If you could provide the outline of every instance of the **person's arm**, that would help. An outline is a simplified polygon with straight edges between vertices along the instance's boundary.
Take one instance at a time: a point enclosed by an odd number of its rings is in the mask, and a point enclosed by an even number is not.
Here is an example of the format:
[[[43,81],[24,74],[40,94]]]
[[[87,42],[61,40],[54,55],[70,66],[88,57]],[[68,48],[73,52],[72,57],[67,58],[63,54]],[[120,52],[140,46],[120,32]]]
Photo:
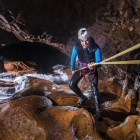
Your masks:
[[[98,48],[95,52],[95,62],[98,63],[102,61],[101,57],[100,48]],[[97,69],[98,68],[102,65],[97,65]]]
[[[75,68],[74,65],[75,67],[75,60],[77,52],[75,48],[75,46],[74,46],[71,57],[71,68],[72,72]]]

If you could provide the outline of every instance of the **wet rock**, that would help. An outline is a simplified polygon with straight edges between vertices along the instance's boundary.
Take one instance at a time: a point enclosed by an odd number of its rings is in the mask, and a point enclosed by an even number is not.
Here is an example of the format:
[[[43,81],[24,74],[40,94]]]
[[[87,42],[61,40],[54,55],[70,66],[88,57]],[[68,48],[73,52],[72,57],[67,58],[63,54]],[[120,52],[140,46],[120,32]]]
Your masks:
[[[10,81],[6,81],[0,80],[0,87],[12,87],[16,84],[15,83]]]
[[[76,106],[77,108],[77,104],[79,100],[79,98],[76,94],[72,94],[65,92],[61,92],[63,91],[59,92],[61,91],[57,92],[54,92],[46,96],[55,102],[58,106]],[[90,95],[83,105],[84,107],[86,106],[87,108],[92,106],[93,107],[94,107],[94,103],[92,95],[91,97]]]
[[[45,80],[37,78],[32,77],[28,77],[29,79],[29,83],[27,84],[25,89],[16,93],[11,97],[14,99],[16,99],[22,97],[34,95],[45,96],[51,93],[52,91],[55,92],[58,87],[59,90],[59,87],[52,82]],[[54,90],[54,86],[56,87]]]
[[[120,97],[120,96],[122,92],[122,86],[118,83],[114,81],[103,81],[99,80],[98,84],[98,88],[99,92],[111,93],[119,97]]]
[[[115,109],[109,108],[104,108],[106,109],[102,109],[102,115],[103,117],[108,118],[114,121],[121,122],[123,122],[128,115],[129,117],[129,113],[127,113],[124,111],[120,109],[116,108]]]
[[[12,62],[4,62],[4,67],[6,71],[11,71],[16,70],[17,67],[13,64],[15,63],[12,64]]]
[[[109,140],[109,137],[106,137],[106,133],[107,129],[111,126],[115,126],[114,127],[119,125],[122,123],[118,121],[114,121],[108,118],[105,118],[104,116],[103,121],[96,121],[97,130],[102,134],[103,134],[103,136],[104,140]]]
[[[38,118],[39,112],[37,111],[41,110],[40,112],[45,109],[43,108],[47,108],[51,107],[51,102],[46,98],[47,99],[40,97],[29,97],[28,99],[23,98],[15,101],[14,100],[12,104],[8,103],[4,104],[0,107],[1,109],[0,113],[1,115],[0,120],[2,125],[0,127],[3,133],[0,134],[0,138],[3,139],[16,139],[20,138],[29,139],[33,138],[34,139],[37,137],[42,137],[42,139],[44,139],[45,133],[43,129],[38,125],[33,117],[33,115],[37,115],[34,117]],[[30,103],[32,102],[32,105],[31,104],[29,105],[29,101]],[[34,107],[37,106],[38,106],[38,108]],[[32,108],[30,107],[32,106]],[[14,133],[15,132],[17,133]]]
[[[16,93],[12,96],[12,100],[18,99],[19,98],[33,95],[44,96],[46,95],[45,92],[37,88],[27,88],[23,90]]]
[[[6,103],[0,106],[0,121],[1,123],[0,128],[1,132],[0,135],[0,139],[8,140],[11,139],[39,139],[43,140],[60,139],[64,140],[68,138],[69,140],[78,139],[90,139],[88,140],[95,139],[102,140],[101,136],[100,136],[99,132],[97,132],[94,118],[84,109],[80,109],[73,107],[64,106],[60,107],[52,107],[52,104],[50,100],[45,97],[33,96],[29,96],[31,97],[24,97],[8,103]]]
[[[70,90],[69,85],[67,84],[63,84],[59,86],[57,90],[59,91]]]
[[[139,113],[139,103],[138,105],[136,97],[134,98],[133,96],[137,96],[132,94],[137,94],[130,91],[128,94],[124,93],[122,93],[120,98],[116,100],[112,101],[105,102],[107,103],[105,104],[106,103],[102,104],[107,107],[104,107],[109,110],[118,113],[116,112],[123,114],[123,116],[126,116],[130,114],[136,114],[136,104],[137,106],[137,110]]]
[[[117,101],[112,105],[111,109],[120,109],[128,113],[130,113],[131,109],[131,94],[129,94],[125,97],[122,97],[117,100],[119,101]]]
[[[59,92],[55,92],[48,95],[46,96],[55,102],[58,106],[77,106],[77,102],[79,101],[79,97],[75,94],[71,94],[60,91]]]
[[[21,61],[4,61],[4,67],[7,72],[8,73],[19,74],[28,73],[36,70],[32,67],[29,67]]]
[[[57,84],[56,86],[53,82],[46,80],[37,78],[29,76],[28,75],[29,81],[29,83],[27,87],[30,88],[34,88],[39,89],[43,91],[47,91],[50,92],[54,89],[54,85],[55,86],[57,90]]]
[[[115,126],[110,126],[107,131],[108,136],[112,139],[118,140],[122,140],[123,138],[123,140],[134,139],[140,139],[140,133],[139,129],[140,121],[140,117],[135,115],[131,116],[130,116],[126,118],[124,122],[119,125],[114,127]]]

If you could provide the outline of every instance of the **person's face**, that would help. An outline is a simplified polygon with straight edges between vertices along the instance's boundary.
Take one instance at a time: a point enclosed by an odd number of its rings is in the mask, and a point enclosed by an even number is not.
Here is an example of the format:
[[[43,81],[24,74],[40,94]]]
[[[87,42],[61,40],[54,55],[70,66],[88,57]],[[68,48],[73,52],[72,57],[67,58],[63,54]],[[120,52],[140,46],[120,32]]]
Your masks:
[[[82,48],[87,48],[90,44],[90,39],[88,38],[84,38],[86,39],[80,39],[81,45],[84,47]]]

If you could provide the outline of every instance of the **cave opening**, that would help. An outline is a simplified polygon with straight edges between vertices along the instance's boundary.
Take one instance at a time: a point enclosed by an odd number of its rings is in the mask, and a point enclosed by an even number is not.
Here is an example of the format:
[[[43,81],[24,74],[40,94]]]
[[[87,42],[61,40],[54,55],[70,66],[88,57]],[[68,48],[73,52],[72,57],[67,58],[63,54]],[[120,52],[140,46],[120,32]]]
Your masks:
[[[3,47],[1,47],[0,50],[1,61],[21,61],[28,65],[30,65],[26,63],[28,62],[32,62],[36,63],[36,67],[35,67],[37,71],[44,73],[51,72],[51,67],[58,64],[67,66],[68,68],[70,64],[70,58],[59,50],[53,47],[42,43],[34,42],[22,42],[17,44],[13,44]]]

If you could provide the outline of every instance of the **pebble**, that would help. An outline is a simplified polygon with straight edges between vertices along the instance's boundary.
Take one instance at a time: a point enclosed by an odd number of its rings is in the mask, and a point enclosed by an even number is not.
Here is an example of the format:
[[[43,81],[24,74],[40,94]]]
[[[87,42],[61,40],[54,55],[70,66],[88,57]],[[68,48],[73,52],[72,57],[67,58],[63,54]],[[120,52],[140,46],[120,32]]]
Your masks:
[[[135,19],[135,21],[137,24],[140,20],[139,19]]]
[[[133,27],[131,27],[130,26],[129,31],[133,31]]]

